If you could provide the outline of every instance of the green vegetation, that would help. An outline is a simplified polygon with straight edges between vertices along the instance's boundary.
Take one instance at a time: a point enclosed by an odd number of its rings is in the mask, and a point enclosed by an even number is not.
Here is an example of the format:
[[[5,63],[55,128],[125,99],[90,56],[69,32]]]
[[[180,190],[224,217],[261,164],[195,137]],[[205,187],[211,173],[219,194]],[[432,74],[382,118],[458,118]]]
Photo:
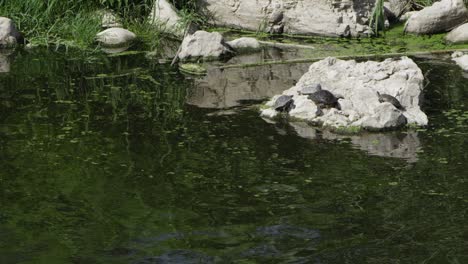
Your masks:
[[[163,25],[150,25],[148,19],[152,7],[155,0],[81,0],[73,1],[51,0],[47,1],[39,0],[0,0],[0,16],[8,17],[14,20],[19,30],[23,33],[30,43],[47,46],[51,44],[57,46],[76,47],[84,49],[93,47],[95,36],[101,30],[101,16],[104,11],[111,11],[119,17],[124,27],[136,33],[143,43],[153,49],[158,46],[165,30]],[[193,1],[178,1],[177,5],[181,8],[181,15],[184,21],[201,21],[199,17],[193,15],[189,8],[193,8]]]
[[[384,0],[376,0],[373,12],[372,13],[369,24],[375,34],[378,35],[380,30],[385,29],[385,23],[384,4]]]
[[[125,1],[121,0],[116,1],[110,0],[92,0],[70,1],[52,0],[48,1],[38,0],[0,0],[0,16],[5,16],[14,20],[18,28],[26,37],[33,44],[47,45],[52,44],[57,45],[74,46],[82,48],[89,48],[94,41],[95,36],[101,29],[101,22],[100,11],[106,10],[112,10],[122,17],[124,24],[129,25],[132,29],[137,31],[140,29],[135,25],[145,23],[141,18],[148,14],[151,7],[152,0]]]

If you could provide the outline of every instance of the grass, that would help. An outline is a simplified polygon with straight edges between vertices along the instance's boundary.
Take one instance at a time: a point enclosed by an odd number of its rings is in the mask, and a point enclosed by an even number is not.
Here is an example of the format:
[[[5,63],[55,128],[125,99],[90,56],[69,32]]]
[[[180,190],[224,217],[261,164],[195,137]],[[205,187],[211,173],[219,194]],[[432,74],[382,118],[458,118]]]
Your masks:
[[[148,16],[155,0],[76,0],[72,1],[58,0],[0,0],[0,15],[11,18],[30,43],[47,46],[51,45],[58,46],[75,47],[83,49],[89,49],[95,47],[95,35],[102,30],[101,25],[101,15],[103,10],[108,10],[112,11],[120,17],[124,27],[132,31],[139,36],[141,40],[151,48],[156,47],[165,31],[163,25],[151,25]],[[189,20],[189,15],[184,16]]]

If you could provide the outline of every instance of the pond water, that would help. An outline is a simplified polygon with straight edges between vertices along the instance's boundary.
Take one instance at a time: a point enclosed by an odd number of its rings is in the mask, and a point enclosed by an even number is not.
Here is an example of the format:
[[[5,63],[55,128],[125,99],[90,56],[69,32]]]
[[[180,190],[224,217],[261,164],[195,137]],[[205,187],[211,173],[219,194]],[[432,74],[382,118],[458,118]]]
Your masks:
[[[307,69],[308,64],[277,65],[219,70],[211,67],[206,78],[186,77],[168,66],[152,63],[142,55],[116,56],[56,52],[38,49],[0,55],[0,263],[426,263],[468,263],[468,172],[468,82],[459,68],[445,58],[414,58],[427,77],[424,109],[430,117],[430,127],[385,133],[344,136],[314,129],[302,123],[272,124],[261,119],[254,106],[259,101],[291,87]]]

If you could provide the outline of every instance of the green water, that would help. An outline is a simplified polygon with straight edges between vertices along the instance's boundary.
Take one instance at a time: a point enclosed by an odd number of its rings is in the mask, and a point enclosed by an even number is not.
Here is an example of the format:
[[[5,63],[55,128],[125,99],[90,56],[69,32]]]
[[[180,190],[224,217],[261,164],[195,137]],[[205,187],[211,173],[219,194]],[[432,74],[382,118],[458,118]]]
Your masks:
[[[113,57],[36,50],[3,55],[0,81],[0,263],[331,263],[468,263],[468,167],[467,162],[468,136],[468,83],[460,69],[448,60],[435,58],[415,59],[428,78],[424,109],[429,115],[430,127],[423,129],[345,137],[314,130],[300,124],[270,124],[261,119],[251,105],[261,99],[288,88],[307,70],[307,65],[282,65],[224,71],[210,70],[207,79],[191,79],[166,66],[153,64],[140,55]]]

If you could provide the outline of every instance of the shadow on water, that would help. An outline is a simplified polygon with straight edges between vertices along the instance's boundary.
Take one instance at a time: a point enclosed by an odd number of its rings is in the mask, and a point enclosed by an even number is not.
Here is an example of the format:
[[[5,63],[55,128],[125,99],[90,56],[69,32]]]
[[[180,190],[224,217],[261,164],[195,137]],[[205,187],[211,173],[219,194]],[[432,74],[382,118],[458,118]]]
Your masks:
[[[259,118],[257,111],[239,102],[261,100],[291,86],[307,69],[307,65],[274,65],[243,69],[209,70],[209,75],[200,79],[187,78],[169,67],[151,63],[142,55],[122,56],[64,53],[36,50],[7,54],[0,65],[9,64],[9,71],[0,72],[0,263],[331,263],[463,263],[467,261],[466,216],[468,207],[467,190],[467,83],[460,69],[448,61],[422,58],[416,60],[428,77],[425,108],[431,122],[428,128],[407,131],[344,137],[299,124],[270,124]]]

